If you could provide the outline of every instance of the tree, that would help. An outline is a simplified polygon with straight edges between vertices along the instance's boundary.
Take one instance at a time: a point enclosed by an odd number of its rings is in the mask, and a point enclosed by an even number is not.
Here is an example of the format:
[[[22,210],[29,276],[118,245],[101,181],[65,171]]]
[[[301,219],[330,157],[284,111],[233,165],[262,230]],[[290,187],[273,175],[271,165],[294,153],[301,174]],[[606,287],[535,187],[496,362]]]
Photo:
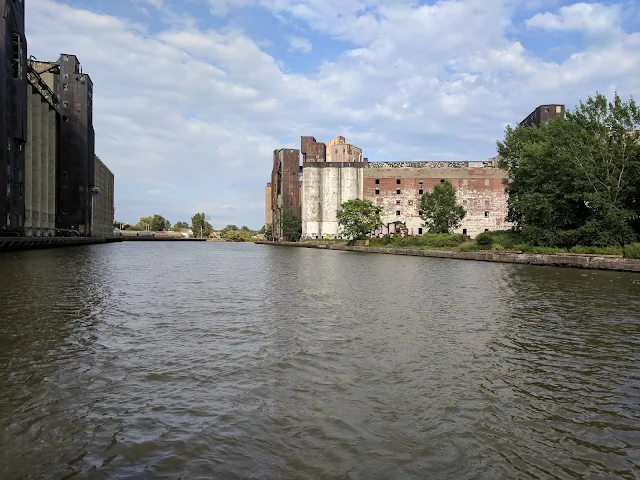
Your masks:
[[[243,231],[250,231],[250,229],[246,226],[242,226],[241,229]]]
[[[212,225],[208,222],[207,218],[204,213],[196,213],[192,218],[192,224],[191,222],[193,232],[195,237],[208,237],[213,229]]]
[[[375,205],[369,200],[353,199],[345,202],[341,204],[341,209],[337,211],[337,215],[338,223],[341,228],[343,235],[353,239],[361,239],[382,225],[381,217],[382,207]]]
[[[640,138],[637,131],[640,126],[640,110],[633,100],[624,101],[616,94],[610,103],[601,93],[580,103],[574,111],[567,111],[566,119],[556,118],[538,127],[507,128],[504,141],[497,144],[501,158],[500,167],[508,171],[509,214],[507,219],[513,222],[527,241],[534,244],[567,247],[575,245],[604,246],[634,242],[640,232],[639,218],[640,210]]]
[[[451,183],[447,181],[443,184],[435,186],[433,193],[425,192],[421,199],[421,208],[422,212],[421,217],[429,233],[451,233],[460,225],[461,221],[466,215],[466,211],[461,205],[457,205],[455,191]]]
[[[188,223],[179,221],[181,222],[178,222],[170,229],[175,232],[180,232],[181,230],[189,228],[189,227]]]
[[[266,239],[268,240],[272,240],[273,238],[273,228],[271,224],[269,224],[265,226],[264,233]]]
[[[302,226],[300,218],[292,212],[286,211],[282,216],[282,233],[284,238],[290,241],[297,241],[300,239],[302,231]]]
[[[153,216],[141,217],[140,220],[136,226],[138,230],[163,231],[167,230],[170,226],[170,222],[160,215],[154,214]]]
[[[227,225],[223,230],[238,230],[238,227],[236,225],[232,224],[231,225]]]

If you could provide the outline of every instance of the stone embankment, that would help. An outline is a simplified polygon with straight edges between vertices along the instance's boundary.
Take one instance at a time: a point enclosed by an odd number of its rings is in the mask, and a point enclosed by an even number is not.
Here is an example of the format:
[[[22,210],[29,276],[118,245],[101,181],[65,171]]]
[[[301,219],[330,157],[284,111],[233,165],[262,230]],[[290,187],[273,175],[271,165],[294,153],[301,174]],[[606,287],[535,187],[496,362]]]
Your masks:
[[[344,251],[412,256],[495,262],[533,265],[578,268],[623,271],[640,272],[640,260],[615,257],[583,255],[541,254],[519,253],[491,251],[462,252],[458,251],[399,248],[373,247],[356,245],[352,246],[338,243],[325,243],[325,244],[297,242],[261,242],[254,242],[258,244],[280,246],[324,249]]]
[[[0,237],[0,252],[7,251],[30,250],[75,246],[81,246],[117,242],[121,242],[121,238],[109,237],[110,238],[102,237]]]

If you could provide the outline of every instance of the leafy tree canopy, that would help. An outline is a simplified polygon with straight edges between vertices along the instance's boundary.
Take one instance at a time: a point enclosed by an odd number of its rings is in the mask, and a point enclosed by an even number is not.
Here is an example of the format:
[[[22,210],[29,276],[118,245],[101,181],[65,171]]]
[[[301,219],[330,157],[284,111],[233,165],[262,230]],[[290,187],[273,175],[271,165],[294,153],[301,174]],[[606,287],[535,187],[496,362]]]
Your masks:
[[[282,217],[282,233],[285,238],[290,241],[297,241],[300,239],[302,231],[302,226],[301,219],[291,211],[285,211]]]
[[[338,223],[344,235],[353,239],[361,239],[382,225],[381,216],[382,207],[373,204],[370,200],[354,199],[345,202],[341,204],[341,209],[337,211]]]
[[[213,230],[212,226],[207,219],[205,213],[196,213],[193,217],[192,215],[191,223],[194,236],[203,238],[208,237]]]
[[[450,182],[445,182],[444,184],[436,185],[433,192],[426,192],[421,199],[422,220],[429,233],[438,233],[445,234],[450,233],[461,225],[461,221],[466,215],[466,211],[462,206],[457,204],[456,199],[455,191]]]
[[[574,245],[601,246],[630,243],[637,239],[640,232],[639,216],[640,210],[640,110],[633,99],[624,101],[616,94],[611,102],[603,95],[597,94],[580,103],[574,111],[567,111],[565,119],[557,117],[538,127],[507,128],[504,141],[498,143],[498,151],[501,158],[499,166],[508,172],[509,213],[507,219],[513,222],[527,241],[535,245],[570,247]]]
[[[181,230],[189,228],[189,224],[187,222],[183,222],[179,221],[170,229],[175,232],[180,232]]]

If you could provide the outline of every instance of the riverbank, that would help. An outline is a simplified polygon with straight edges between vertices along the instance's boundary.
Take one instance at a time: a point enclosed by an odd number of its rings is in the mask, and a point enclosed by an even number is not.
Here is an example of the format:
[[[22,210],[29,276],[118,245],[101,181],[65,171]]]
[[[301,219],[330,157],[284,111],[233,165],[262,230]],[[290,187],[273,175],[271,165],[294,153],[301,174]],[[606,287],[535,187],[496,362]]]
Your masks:
[[[8,251],[31,250],[55,248],[63,247],[91,245],[118,242],[122,241],[122,238],[111,237],[107,238],[103,237],[0,237],[0,252]]]
[[[312,248],[368,253],[386,254],[467,260],[549,266],[575,268],[640,272],[640,260],[608,256],[565,254],[542,254],[520,253],[493,251],[481,251],[465,252],[449,250],[438,250],[403,248],[393,248],[362,246],[358,245],[350,246],[340,243],[270,242],[257,240],[256,244],[289,247]]]
[[[151,236],[121,236],[122,241],[147,241],[166,242],[170,241],[177,242],[191,242],[195,241],[202,242],[206,242],[208,238],[179,238],[175,237]]]

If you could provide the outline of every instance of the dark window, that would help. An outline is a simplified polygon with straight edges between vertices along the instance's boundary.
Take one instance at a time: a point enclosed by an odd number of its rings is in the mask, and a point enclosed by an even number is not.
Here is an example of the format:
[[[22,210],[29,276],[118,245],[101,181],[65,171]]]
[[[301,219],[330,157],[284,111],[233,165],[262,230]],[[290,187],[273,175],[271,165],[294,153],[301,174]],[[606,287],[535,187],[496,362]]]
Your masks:
[[[424,191],[423,189],[419,189],[418,192],[421,196],[424,192]]]
[[[489,212],[487,211],[485,211],[484,214],[485,217],[488,217],[489,216]]]
[[[396,203],[397,204],[399,205],[401,203],[400,200],[397,200]]]
[[[380,179],[375,179],[375,184],[378,184],[376,185],[380,184]]]
[[[396,194],[400,194],[401,192],[400,188],[399,190],[398,188],[396,191]]]
[[[397,210],[396,212],[396,216],[400,216],[400,212],[401,214],[400,210]]]
[[[487,232],[490,230],[488,229],[483,230],[486,232]]]
[[[67,177],[67,172],[65,171],[62,172],[62,177],[65,178]]]
[[[467,228],[463,229],[463,235],[467,235],[467,229],[465,229]]]
[[[424,211],[419,210],[421,211],[418,211],[418,215],[421,216],[422,216],[423,212]]]
[[[68,122],[69,118],[68,116],[64,115],[63,118],[63,122]]]
[[[547,112],[548,114],[549,110],[549,107],[544,107],[546,113]]]
[[[423,183],[422,179],[421,181],[418,182],[420,186],[421,185],[423,184]]]
[[[23,47],[22,36],[17,32],[13,32],[12,50],[12,75],[14,79],[18,79],[22,78],[23,64],[22,60],[23,56]]]
[[[376,195],[379,195],[380,191],[379,189],[376,189],[375,192]]]
[[[69,78],[69,74],[68,73],[64,73],[63,75],[63,79],[67,79]]]
[[[423,229],[421,228],[418,229],[418,234],[421,235],[423,234]]]
[[[440,182],[441,184],[445,184],[445,180],[443,179],[441,179]]]
[[[63,90],[69,90],[69,85],[67,84],[63,84]]]
[[[63,107],[66,108],[70,107],[69,106],[69,102],[68,101],[64,101],[63,103]]]
[[[397,184],[400,185],[401,184],[401,180],[399,179],[397,179]]]

